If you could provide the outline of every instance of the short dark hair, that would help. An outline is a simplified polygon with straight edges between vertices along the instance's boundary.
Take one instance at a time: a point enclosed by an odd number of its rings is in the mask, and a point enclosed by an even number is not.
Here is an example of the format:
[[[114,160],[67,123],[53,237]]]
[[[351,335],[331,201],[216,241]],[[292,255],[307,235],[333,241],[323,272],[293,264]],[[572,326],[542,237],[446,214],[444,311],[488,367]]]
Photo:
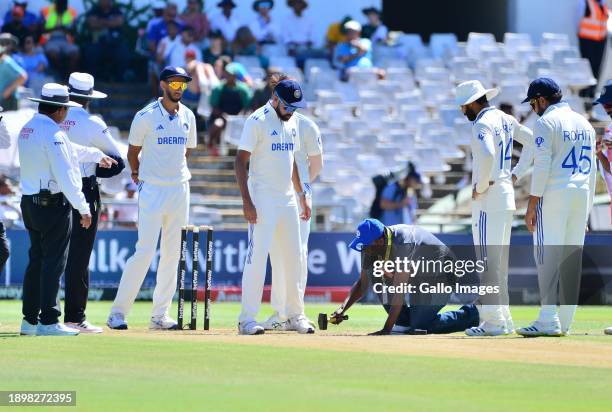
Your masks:
[[[55,113],[60,110],[63,106],[46,103],[39,103],[38,110],[39,114],[51,115]]]
[[[485,95],[483,95],[483,96],[476,100],[475,102],[481,105],[487,104],[488,102],[487,96]]]
[[[562,92],[558,91],[560,92],[554,94],[550,96],[545,97],[546,100],[551,104],[555,104],[559,103],[562,99],[563,97]]]

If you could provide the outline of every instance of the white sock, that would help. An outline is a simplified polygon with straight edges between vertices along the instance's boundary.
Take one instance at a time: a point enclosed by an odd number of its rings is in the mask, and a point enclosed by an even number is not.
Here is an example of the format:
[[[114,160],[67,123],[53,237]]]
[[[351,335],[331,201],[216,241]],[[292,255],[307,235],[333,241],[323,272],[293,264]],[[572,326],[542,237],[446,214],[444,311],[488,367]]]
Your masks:
[[[556,305],[542,305],[540,312],[538,321],[542,323],[554,323],[559,321],[559,319],[557,315],[557,309]]]
[[[568,332],[572,324],[573,320],[577,307],[577,305],[561,305],[559,309],[559,317],[561,328],[564,333]]]

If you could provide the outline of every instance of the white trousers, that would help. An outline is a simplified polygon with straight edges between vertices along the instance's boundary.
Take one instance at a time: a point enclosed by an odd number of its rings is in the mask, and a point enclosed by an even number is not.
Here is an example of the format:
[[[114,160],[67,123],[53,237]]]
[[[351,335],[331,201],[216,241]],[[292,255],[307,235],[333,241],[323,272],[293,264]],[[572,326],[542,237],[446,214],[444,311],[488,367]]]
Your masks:
[[[486,269],[482,276],[481,281],[483,285],[500,286],[500,295],[483,298],[479,311],[481,320],[494,325],[504,326],[511,318],[508,304],[509,300],[508,293],[508,275],[509,249],[512,220],[514,211],[510,210],[488,211],[482,210],[477,202],[472,209],[472,230],[477,259],[486,261]]]
[[[300,274],[299,293],[303,301],[307,284],[308,270],[308,242],[310,231],[311,220],[305,221],[300,218],[299,223],[300,237],[302,257],[302,264],[299,270]],[[274,280],[273,282],[271,292],[271,305],[273,309],[279,316],[285,309],[286,304],[285,302],[286,298],[284,289],[280,287],[275,287]],[[272,265],[274,266],[275,261],[272,261]],[[273,277],[275,272],[273,270]]]
[[[279,206],[263,200],[261,195],[260,199],[253,198],[257,212],[257,224],[249,224],[249,236],[248,250],[242,278],[242,310],[239,318],[240,322],[254,321],[260,308],[265,280],[267,259],[269,253],[272,267],[272,281],[274,288],[279,289],[284,293],[285,303],[279,312],[279,316],[284,319],[303,314],[304,308],[303,294],[301,291],[301,272],[303,256],[301,248],[298,209],[297,205],[287,206]]]
[[[176,290],[178,261],[180,256],[180,245],[181,227],[187,224],[189,211],[189,200],[190,194],[189,181],[175,185],[156,185],[149,183],[142,183],[139,192],[139,200],[138,239],[135,252],[126,262],[117,293],[111,312],[128,315],[155,255],[161,229],[160,256],[159,263],[156,275],[156,285],[154,290],[152,316],[161,316],[167,314]]]
[[[538,279],[542,308],[540,314],[540,320],[544,322],[556,321],[557,317],[556,309],[557,301],[561,303],[558,318],[561,323],[562,331],[567,332],[571,325],[576,310],[582,269],[582,253],[588,216],[588,202],[589,192],[581,189],[565,189],[546,193],[539,201],[536,211],[536,229],[533,234],[534,244],[534,256],[538,272]]]

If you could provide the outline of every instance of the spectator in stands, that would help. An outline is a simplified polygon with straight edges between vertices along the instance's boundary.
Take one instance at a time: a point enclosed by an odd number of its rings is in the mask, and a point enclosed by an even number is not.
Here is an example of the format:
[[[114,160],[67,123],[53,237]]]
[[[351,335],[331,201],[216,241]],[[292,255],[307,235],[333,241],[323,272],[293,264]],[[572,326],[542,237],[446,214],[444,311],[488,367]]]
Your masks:
[[[168,24],[168,37],[166,37],[160,42],[158,50],[158,61],[160,64],[186,68],[187,64],[186,57],[186,52],[189,51],[194,54],[196,60],[201,61],[202,58],[201,51],[193,41],[194,39],[192,27],[185,27],[178,36],[178,26],[172,23]]]
[[[27,74],[25,70],[15,62],[15,61],[7,52],[5,46],[0,45],[0,106],[4,108],[4,110],[16,110],[18,107],[16,95],[18,87],[23,86],[27,80]]]
[[[84,50],[85,59],[91,73],[96,77],[121,81],[126,71],[126,68],[130,57],[128,48],[122,36],[122,29],[125,23],[123,12],[117,5],[113,4],[113,0],[99,0],[98,4],[94,6],[86,15],[86,23],[92,38]]]
[[[418,205],[416,190],[421,180],[420,176],[416,171],[411,171],[404,179],[392,182],[387,185],[383,191],[381,197],[381,207],[383,211],[381,221],[387,226],[399,224],[414,224],[416,221],[416,212]]]
[[[222,33],[226,42],[231,43],[234,39],[237,31],[241,25],[237,16],[233,14],[233,10],[237,5],[231,0],[223,0],[217,3],[217,7],[221,8],[222,12],[211,18],[211,26],[212,30],[217,30]]]
[[[43,52],[37,47],[33,35],[27,35],[23,41],[21,51],[19,54],[21,64],[27,73],[28,79],[25,85],[30,88],[36,90],[40,89],[45,82],[47,76],[46,72],[49,66],[49,62]]]
[[[280,32],[278,27],[272,19],[270,12],[274,5],[273,0],[256,0],[253,4],[253,8],[257,14],[256,18],[251,23],[249,27],[255,38],[259,44],[273,44],[278,42],[280,37]]]
[[[197,60],[196,55],[193,51],[189,50],[186,53],[186,59],[187,63],[186,70],[193,80],[189,83],[186,91],[184,92],[182,102],[190,108],[196,115],[196,120],[200,120],[201,116],[208,116],[210,112],[209,98],[213,88],[219,84],[219,80],[215,73],[213,65]],[[201,128],[198,124],[198,130],[205,130],[205,123]]]
[[[70,72],[75,72],[79,62],[79,47],[74,43],[75,23],[77,16],[76,10],[68,5],[68,0],[55,0],[52,4],[42,9],[43,31],[44,32],[43,39],[45,52],[50,62],[52,67],[59,71],[60,77],[67,77]]]
[[[367,17],[368,23],[363,26],[362,37],[365,38],[370,39],[372,43],[383,43],[387,40],[388,30],[386,26],[382,22],[381,18],[382,12],[374,7],[369,7],[362,10],[363,14]]]
[[[337,44],[345,42],[346,40],[344,25],[349,21],[354,20],[347,14],[341,21],[330,24],[327,31],[326,36],[326,47],[330,56],[333,56],[334,51]]]
[[[346,42],[338,44],[335,50],[333,60],[340,69],[340,75],[341,79],[347,79],[347,69],[354,67],[373,67],[372,58],[372,47],[370,39],[361,38],[361,25],[356,21],[348,21],[344,26],[346,37]]]
[[[138,216],[138,208],[137,197],[138,199],[137,187],[134,182],[130,181],[125,187],[125,191],[117,195],[115,198],[125,204],[113,205],[113,219],[116,223],[117,226],[128,228],[134,228],[137,226]]]
[[[203,52],[203,62],[209,64],[214,65],[218,58],[225,54],[225,47],[224,38],[221,32],[217,30],[212,32],[211,33],[209,45]]]
[[[325,57],[325,53],[321,56],[321,52],[314,49],[314,23],[308,16],[304,15],[304,10],[309,6],[305,0],[287,0],[287,5],[293,10],[284,20],[281,28],[284,35],[285,43],[288,49],[288,55],[296,57],[296,65],[303,69],[305,60],[309,57]]]
[[[3,267],[5,262],[4,255],[5,250],[2,238],[6,239],[6,235],[4,226],[4,222],[14,225],[16,223],[21,226],[22,215],[19,206],[20,195],[18,190],[8,177],[4,175],[0,175],[0,271]]]
[[[265,105],[272,96],[272,92],[277,83],[281,80],[281,75],[287,77],[282,74],[280,68],[267,68],[267,74],[265,80],[265,84],[254,92],[253,97],[251,101],[251,110],[254,111],[259,108]]]
[[[581,55],[589,60],[595,78],[599,79],[600,72],[607,41],[608,33],[607,23],[608,21],[608,10],[605,0],[577,0],[578,9],[577,18],[578,36]],[[595,87],[589,87],[581,93],[583,96],[594,97]]]
[[[180,29],[183,23],[177,20],[178,8],[175,2],[168,2],[161,18],[154,19],[147,28],[147,40],[150,54],[149,65],[149,75],[153,96],[158,97],[158,74],[163,66],[161,68],[157,62],[157,56],[158,46],[161,40],[168,35],[168,23],[177,25]]]
[[[238,79],[238,69],[236,63],[228,63],[224,69],[224,78],[219,85],[213,89],[210,98],[210,104],[212,108],[212,112],[209,121],[209,140],[208,147],[212,155],[218,155],[218,146],[220,143],[221,134],[227,125],[226,115],[237,115],[249,109],[252,96],[252,92],[248,85]]]
[[[243,26],[238,29],[234,40],[232,43],[232,52],[234,56],[257,56],[259,59],[259,65],[265,69],[269,64],[268,58],[260,54],[260,47],[248,26]]]
[[[181,21],[187,26],[191,27],[193,30],[193,42],[197,43],[201,47],[204,43],[210,32],[210,24],[206,15],[203,11],[203,0],[188,0],[186,9],[180,17]]]
[[[22,9],[24,13],[23,18],[23,24],[33,33],[37,33],[40,29],[40,21],[39,17],[35,14],[27,10],[28,0],[14,0],[14,6]],[[5,24],[10,23],[13,19],[14,8],[8,10],[5,15],[3,23]]]
[[[33,32],[25,25],[24,20],[25,10],[21,7],[17,5],[13,7],[11,14],[12,19],[8,22],[5,22],[3,26],[1,31],[5,33],[9,33],[15,36],[21,44],[26,36]]]
[[[252,78],[246,69],[242,64],[236,62],[232,62],[232,58],[228,56],[224,55],[219,57],[215,62],[214,67],[215,72],[218,78],[224,78],[225,74],[225,69],[228,64],[233,63],[233,69],[235,72],[238,80],[246,84],[251,88],[255,87],[254,86],[254,82]]]

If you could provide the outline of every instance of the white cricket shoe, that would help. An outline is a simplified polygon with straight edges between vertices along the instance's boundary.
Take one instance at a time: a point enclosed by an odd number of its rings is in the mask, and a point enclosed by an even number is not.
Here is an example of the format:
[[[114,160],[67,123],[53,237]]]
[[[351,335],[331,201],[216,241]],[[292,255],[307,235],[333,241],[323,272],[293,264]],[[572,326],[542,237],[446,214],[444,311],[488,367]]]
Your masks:
[[[33,324],[30,324],[27,320],[23,319],[22,318],[20,333],[20,335],[25,336],[36,336],[37,334],[37,325]]]
[[[315,334],[315,328],[305,315],[298,315],[288,320],[289,330],[295,330],[301,334]]]
[[[173,319],[166,314],[165,315],[152,317],[149,325],[149,329],[156,330],[176,330],[178,327],[178,323]]]
[[[608,335],[612,335],[612,327],[609,327],[605,329],[604,332],[604,333]]]
[[[81,333],[85,333],[98,334],[103,332],[103,328],[93,325],[89,322],[86,320],[80,323],[66,322],[65,325],[71,328],[79,330]]]
[[[125,318],[124,314],[116,312],[117,313],[111,313],[108,318],[107,321],[107,325],[110,329],[119,330],[126,330],[128,329],[128,325],[125,319]]]
[[[75,336],[80,334],[79,330],[68,327],[62,323],[58,323],[53,324],[49,325],[45,325],[38,323],[36,331],[36,336]]]
[[[511,317],[506,319],[506,326],[507,334],[511,334],[515,333],[515,329],[513,321],[513,320]]]
[[[238,323],[239,334],[244,335],[259,335],[265,333],[265,329],[259,324],[256,321],[252,320],[251,321],[241,322]]]
[[[470,328],[465,330],[465,334],[468,336],[496,336],[507,335],[509,334],[508,329],[504,326],[496,325],[484,322],[479,325],[480,326]]]
[[[392,328],[391,333],[393,335],[403,335],[408,334],[411,330],[411,328],[395,324]]]
[[[544,323],[538,320],[536,320],[529,326],[517,329],[516,333],[525,337],[537,337],[542,336],[559,337],[564,335],[561,329],[559,321],[556,321],[548,323]]]
[[[266,330],[283,331],[288,331],[289,324],[287,320],[281,320],[277,312],[276,312],[271,316],[264,322],[260,325]]]

